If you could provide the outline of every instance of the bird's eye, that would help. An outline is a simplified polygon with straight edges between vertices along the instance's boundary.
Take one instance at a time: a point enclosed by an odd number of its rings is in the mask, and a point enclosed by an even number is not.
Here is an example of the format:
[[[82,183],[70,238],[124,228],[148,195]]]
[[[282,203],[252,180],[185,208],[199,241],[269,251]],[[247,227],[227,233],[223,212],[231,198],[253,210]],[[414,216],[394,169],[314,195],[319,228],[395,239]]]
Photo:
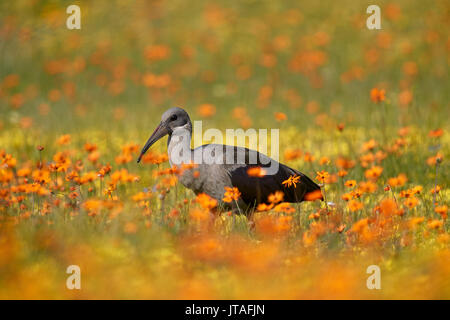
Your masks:
[[[177,120],[177,115],[172,115],[170,119],[170,121],[174,121]]]

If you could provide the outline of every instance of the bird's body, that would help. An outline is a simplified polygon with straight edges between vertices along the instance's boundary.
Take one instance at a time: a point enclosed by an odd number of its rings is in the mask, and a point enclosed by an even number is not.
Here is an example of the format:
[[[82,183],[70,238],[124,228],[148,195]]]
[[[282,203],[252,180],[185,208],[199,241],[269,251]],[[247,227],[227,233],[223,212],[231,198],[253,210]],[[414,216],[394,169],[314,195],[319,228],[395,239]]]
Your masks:
[[[185,187],[193,190],[196,194],[205,193],[222,203],[226,187],[234,187],[240,191],[241,195],[237,203],[232,202],[233,208],[236,204],[241,208],[245,209],[252,208],[257,204],[267,202],[268,196],[280,190],[284,193],[284,202],[300,202],[305,200],[305,195],[316,191],[320,193],[320,187],[305,175],[298,171],[276,161],[257,151],[246,148],[226,145],[212,144],[203,145],[194,149],[190,148],[192,128],[189,116],[182,108],[171,108],[163,114],[162,121],[141,152],[141,156],[157,140],[166,134],[170,136],[167,144],[170,166],[188,164],[194,164],[194,166],[182,171],[179,180]],[[277,168],[273,174],[255,176],[249,175],[248,170],[253,167],[257,167],[262,169]],[[285,186],[282,182],[294,176],[299,178],[295,186]],[[172,121],[174,126],[170,127]]]

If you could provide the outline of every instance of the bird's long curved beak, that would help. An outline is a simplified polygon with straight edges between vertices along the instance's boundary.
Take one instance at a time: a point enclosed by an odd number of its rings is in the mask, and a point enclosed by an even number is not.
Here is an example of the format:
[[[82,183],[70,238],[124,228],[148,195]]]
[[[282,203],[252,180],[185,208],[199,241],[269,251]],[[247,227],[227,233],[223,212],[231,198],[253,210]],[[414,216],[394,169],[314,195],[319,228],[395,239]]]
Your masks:
[[[142,150],[138,159],[137,162],[138,163],[140,162],[142,157],[149,148],[157,141],[162,138],[169,133],[169,131],[166,125],[162,122],[161,122],[157,127],[146,143]]]

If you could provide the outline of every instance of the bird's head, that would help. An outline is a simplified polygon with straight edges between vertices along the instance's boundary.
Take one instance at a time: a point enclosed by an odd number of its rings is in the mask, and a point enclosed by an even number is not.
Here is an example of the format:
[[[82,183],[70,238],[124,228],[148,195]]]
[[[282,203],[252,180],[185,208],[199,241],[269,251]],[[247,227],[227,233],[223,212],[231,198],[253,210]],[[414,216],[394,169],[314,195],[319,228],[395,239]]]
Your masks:
[[[178,107],[174,107],[169,109],[162,115],[160,124],[159,124],[150,137],[143,148],[137,161],[139,163],[142,157],[149,148],[157,141],[169,134],[169,135],[178,128],[183,128],[191,131],[192,125],[188,113],[183,109]]]

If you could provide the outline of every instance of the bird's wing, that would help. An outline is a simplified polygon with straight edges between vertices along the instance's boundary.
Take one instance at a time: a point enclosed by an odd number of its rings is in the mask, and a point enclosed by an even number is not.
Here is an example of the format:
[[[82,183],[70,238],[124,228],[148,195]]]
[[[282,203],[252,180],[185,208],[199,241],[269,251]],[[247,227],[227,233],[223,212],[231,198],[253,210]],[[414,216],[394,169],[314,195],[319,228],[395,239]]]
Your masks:
[[[235,158],[236,162],[232,164],[223,164],[230,177],[232,185],[237,188],[242,193],[241,197],[243,201],[249,204],[266,202],[269,195],[277,191],[282,191],[284,194],[284,202],[299,202],[303,201],[306,194],[320,189],[320,187],[304,174],[298,171],[280,163],[256,151],[241,147],[225,146],[225,153],[230,152],[232,147],[235,155],[241,154],[241,159]],[[262,177],[250,177],[247,173],[248,169],[255,167],[267,168],[272,167],[278,167],[278,170],[273,174],[268,174]],[[301,176],[295,188],[293,185],[289,187],[281,183],[286,180],[291,176]],[[251,157],[257,154],[257,159],[256,164]]]

